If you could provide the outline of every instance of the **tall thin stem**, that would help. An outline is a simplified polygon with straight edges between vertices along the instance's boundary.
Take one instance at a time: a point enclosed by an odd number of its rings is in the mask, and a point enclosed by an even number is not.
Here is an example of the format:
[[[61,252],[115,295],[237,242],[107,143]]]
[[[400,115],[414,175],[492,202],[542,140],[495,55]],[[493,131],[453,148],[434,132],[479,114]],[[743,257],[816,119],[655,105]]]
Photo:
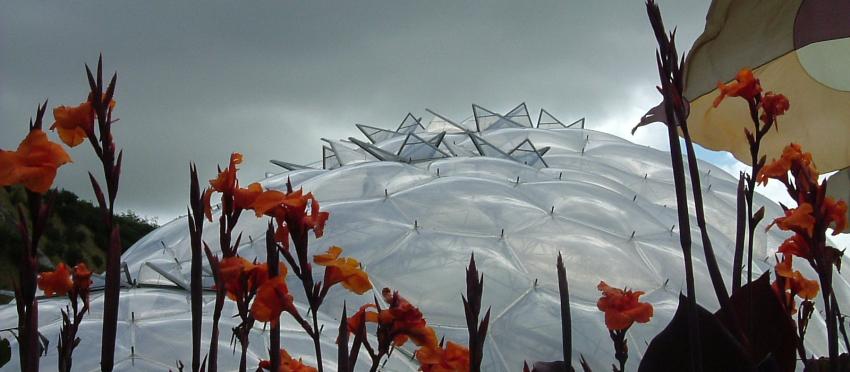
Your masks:
[[[682,72],[672,33],[669,38],[664,27],[660,11],[658,7],[653,0],[648,0],[646,4],[648,16],[654,32],[659,48],[656,54],[657,64],[661,86],[660,90],[663,96],[663,105],[673,170],[679,227],[679,238],[683,253],[685,266],[687,290],[689,335],[690,370],[696,372],[702,371],[702,351],[699,328],[692,257],[690,228],[684,167],[678,133],[683,110],[682,105]]]

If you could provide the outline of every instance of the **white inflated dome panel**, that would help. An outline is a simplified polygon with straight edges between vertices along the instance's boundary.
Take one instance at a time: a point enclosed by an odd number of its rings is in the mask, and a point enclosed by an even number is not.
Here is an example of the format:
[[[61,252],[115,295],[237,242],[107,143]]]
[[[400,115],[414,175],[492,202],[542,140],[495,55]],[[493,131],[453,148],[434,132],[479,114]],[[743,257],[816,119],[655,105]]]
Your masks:
[[[650,323],[633,326],[628,337],[630,353],[628,370],[635,369],[649,341],[669,323],[685,285],[669,153],[638,145],[613,135],[584,129],[505,128],[475,134],[484,142],[506,153],[528,139],[538,149],[549,147],[543,158],[549,167],[533,167],[503,156],[480,156],[475,142],[465,133],[447,133],[442,143],[466,155],[411,163],[370,160],[363,150],[347,146],[345,155],[360,160],[334,169],[303,169],[282,173],[262,181],[264,187],[285,190],[286,180],[313,193],[330,216],[323,239],[311,239],[311,249],[318,254],[334,244],[344,248],[344,255],[360,259],[377,289],[392,287],[420,308],[439,335],[465,344],[467,338],[461,295],[465,289],[464,270],[473,252],[484,279],[484,306],[492,306],[492,320],[485,350],[484,371],[516,371],[526,361],[561,359],[560,322],[555,261],[558,252],[563,253],[570,285],[573,333],[574,361],[582,354],[595,370],[606,370],[613,360],[613,349],[602,316],[595,304],[600,295],[595,286],[602,280],[614,286],[646,291],[643,300],[652,303],[656,312]],[[122,256],[133,279],[143,286],[171,286],[188,283],[190,253],[186,218],[166,224],[140,240]],[[165,304],[145,320],[165,333],[142,336],[138,328],[118,341],[122,354],[134,343],[138,354],[153,360],[187,359],[190,354],[187,292],[176,289],[132,289],[121,303],[133,310],[135,296],[161,297],[181,310],[174,313]],[[700,162],[706,218],[718,262],[729,286],[733,259],[737,178],[708,163]],[[239,255],[265,260],[264,235],[268,220],[244,213],[235,233],[244,233]],[[696,220],[691,216],[697,294],[702,305],[712,310],[718,307],[707,272]],[[754,276],[772,269],[775,249],[786,236],[782,231],[757,229]],[[358,296],[334,287],[323,306],[332,335],[344,301],[350,309],[372,301],[372,294]],[[808,350],[816,354],[826,353],[821,315],[816,313],[809,329]],[[311,347],[297,331],[285,333],[282,343],[294,354],[312,359]],[[219,226],[216,218],[205,226],[203,239],[217,251]],[[767,206],[765,222],[781,214],[779,206],[759,195],[755,204]],[[405,137],[394,137],[373,145],[396,154]],[[846,277],[839,277],[835,286],[840,302],[850,298]],[[401,362],[409,353],[398,353],[389,370],[417,369]],[[263,334],[257,333],[253,358],[262,354]],[[7,307],[0,315],[0,328],[13,320]],[[169,331],[188,335],[180,342],[170,342]],[[303,295],[289,276],[296,299],[303,302]],[[815,275],[802,263],[799,268],[808,278]],[[237,358],[222,350],[221,361]],[[223,325],[223,340],[229,339],[228,326]]]

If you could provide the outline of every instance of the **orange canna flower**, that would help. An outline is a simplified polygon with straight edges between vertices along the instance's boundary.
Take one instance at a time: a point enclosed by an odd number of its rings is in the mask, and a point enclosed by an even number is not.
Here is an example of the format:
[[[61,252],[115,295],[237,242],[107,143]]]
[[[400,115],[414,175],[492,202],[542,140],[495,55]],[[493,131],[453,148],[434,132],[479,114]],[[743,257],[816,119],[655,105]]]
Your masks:
[[[72,280],[71,273],[68,268],[64,263],[60,262],[57,266],[55,271],[49,272],[43,272],[39,275],[38,282],[38,287],[43,290],[46,296],[51,297],[57,295],[63,296],[73,289],[74,285]]]
[[[228,298],[235,301],[237,298],[241,298],[244,293],[243,277],[255,266],[250,261],[238,256],[226,257],[221,260],[219,274],[220,272],[221,280],[225,288]]]
[[[234,193],[234,192],[238,185],[238,181],[236,177],[237,170],[237,165],[242,163],[243,157],[241,153],[235,152],[231,154],[229,165],[225,170],[219,172],[218,177],[209,181],[209,182],[213,190],[223,193]]]
[[[94,126],[94,120],[96,115],[90,99],[75,107],[61,105],[53,109],[55,121],[50,129],[56,131],[64,143],[70,147],[74,147],[78,145],[88,138],[89,134],[93,134]],[[114,109],[116,103],[114,99],[110,101],[108,109]]]
[[[435,333],[432,328],[428,327],[424,318],[420,310],[409,303],[405,302],[396,307],[392,307],[388,309],[380,311],[378,315],[378,323],[389,328],[391,337],[395,346],[400,347],[409,339],[416,345],[422,347],[433,347],[437,345],[437,341]]]
[[[764,165],[757,175],[757,183],[763,185],[767,185],[769,179],[774,179],[782,181],[783,183],[787,182],[787,175],[790,170],[791,164],[783,158],[781,158]]]
[[[789,180],[787,174],[790,170],[796,177],[803,175],[805,169],[808,173],[808,182],[815,185],[819,174],[814,165],[811,153],[803,152],[801,146],[795,143],[791,143],[784,148],[780,159],[776,159],[764,166],[757,176],[757,182],[766,186],[768,179],[776,179],[785,183]]]
[[[81,262],[74,267],[73,278],[73,284],[74,290],[78,293],[87,293],[92,283],[91,278],[92,273],[85,264]]]
[[[220,278],[225,288],[228,298],[235,301],[256,290],[269,279],[268,266],[264,263],[255,264],[239,256],[224,257],[220,263]],[[279,263],[279,277],[284,278],[287,274],[287,268],[283,263]]]
[[[270,322],[274,325],[278,324],[279,319],[281,312],[286,311],[292,313],[297,311],[294,305],[293,298],[289,293],[283,276],[278,276],[271,280],[266,280],[259,288],[256,296],[251,307],[251,312],[255,319],[262,322]]]
[[[791,292],[804,299],[810,300],[814,299],[817,295],[819,291],[819,284],[817,280],[810,280],[805,278],[799,271],[795,271],[793,277],[790,281],[791,285]]]
[[[782,230],[789,230],[799,233],[806,232],[808,237],[812,235],[815,221],[815,219],[812,214],[813,212],[813,208],[811,204],[803,202],[796,208],[787,210],[784,217],[777,218],[765,229],[767,230],[775,224]]]
[[[264,215],[268,215],[282,221],[286,215],[286,207],[303,208],[307,205],[307,198],[302,194],[302,190],[300,189],[289,194],[275,190],[268,190],[264,191],[256,197],[250,207],[255,211],[257,217]]]
[[[812,254],[811,249],[804,237],[799,234],[795,234],[795,235],[787,239],[782,243],[777,251],[786,255],[793,255],[804,259],[808,259],[812,258]]]
[[[202,197],[202,201],[204,208],[204,214],[209,221],[212,221],[211,204],[211,197],[214,192],[219,192],[228,195],[234,195],[238,188],[238,180],[236,174],[238,170],[237,165],[242,163],[243,156],[237,152],[231,154],[229,166],[223,170],[219,169],[219,173],[217,178],[209,180],[211,188],[207,189]]]
[[[301,359],[296,360],[290,356],[290,355],[285,349],[280,349],[280,369],[276,372],[317,372],[316,368],[303,364]],[[267,370],[270,370],[271,366],[271,362],[267,360],[262,360],[259,364],[259,368]]]
[[[259,183],[254,183],[250,184],[247,188],[236,188],[234,195],[234,208],[239,209],[248,209],[252,206],[255,201],[263,191],[262,187]]]
[[[822,207],[823,211],[823,215],[826,221],[826,225],[828,226],[834,222],[834,230],[832,235],[836,235],[844,231],[847,226],[847,205],[845,201],[841,200],[836,201],[832,198],[827,196],[824,199]]]
[[[605,313],[605,324],[609,330],[623,330],[627,329],[635,322],[644,323],[648,322],[653,315],[653,308],[651,304],[639,302],[638,299],[645,292],[626,290],[611,287],[602,280],[597,287],[601,292],[603,296],[598,300],[597,305],[598,309]]]
[[[347,325],[349,332],[353,334],[357,334],[360,330],[359,327],[361,323],[369,322],[374,323],[378,323],[378,316],[377,312],[373,311],[366,311],[371,308],[376,308],[376,305],[372,304],[367,304],[362,306],[358,311],[348,318]]]
[[[356,259],[350,258],[338,258],[342,252],[342,248],[333,245],[326,253],[314,256],[314,262],[319,265],[326,267],[324,277],[324,286],[328,288],[340,282],[346,289],[358,294],[364,294],[373,287],[369,279],[367,273],[360,269],[360,264]]]
[[[468,372],[470,369],[470,357],[468,348],[450,341],[449,340],[445,348],[431,348],[423,347],[416,351],[416,358],[420,364],[420,370],[424,372]]]
[[[55,120],[50,129],[56,131],[63,142],[70,147],[74,147],[80,144],[88,137],[89,133],[93,133],[93,126],[95,114],[90,101],[87,101],[75,107],[59,106],[53,109],[53,113]]]
[[[377,323],[379,327],[379,332],[386,332],[387,339],[392,340],[393,346],[400,347],[410,340],[416,345],[421,347],[436,348],[437,344],[436,334],[432,328],[428,327],[421,311],[406,301],[396,301],[390,308],[377,311],[368,310],[377,307],[373,304],[368,304],[363,306],[348,319],[348,331],[355,334],[359,331],[359,326],[361,322]]]
[[[53,183],[58,167],[72,161],[70,157],[61,146],[48,140],[46,133],[39,129],[34,129],[29,132],[25,139],[21,142],[16,151],[6,151],[0,150],[0,186],[7,186],[15,184],[22,184],[32,192],[43,193],[47,192]]]
[[[792,296],[796,295],[801,298],[810,300],[816,297],[819,291],[819,285],[817,280],[810,280],[804,277],[800,271],[796,271],[792,269],[792,256],[788,255],[783,255],[782,261],[778,262],[775,267],[775,271],[778,277],[785,278],[785,290],[790,292]]]
[[[754,98],[762,91],[759,80],[755,77],[752,71],[748,69],[741,69],[736,76],[736,81],[728,84],[718,83],[717,86],[721,94],[713,101],[713,106],[717,108],[725,97],[740,97],[745,99],[750,102],[754,102]]]
[[[320,212],[320,207],[318,201],[312,197],[312,193],[307,194],[312,198],[311,208],[311,213],[303,218],[304,224],[313,230],[316,237],[318,238],[322,237],[325,224],[329,216],[329,212]]]
[[[770,119],[774,119],[778,116],[783,115],[790,107],[789,99],[781,94],[775,94],[772,92],[766,92],[760,103],[763,110],[763,112],[759,119],[766,123]]]

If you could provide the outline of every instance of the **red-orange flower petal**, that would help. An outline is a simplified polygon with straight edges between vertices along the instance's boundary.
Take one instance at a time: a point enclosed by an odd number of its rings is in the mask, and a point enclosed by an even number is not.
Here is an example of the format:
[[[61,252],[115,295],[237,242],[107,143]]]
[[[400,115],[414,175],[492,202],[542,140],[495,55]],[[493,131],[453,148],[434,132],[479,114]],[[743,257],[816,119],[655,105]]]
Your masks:
[[[757,176],[757,183],[764,185],[768,184],[768,179],[776,179],[784,182],[787,181],[787,175],[791,167],[791,163],[784,158],[780,158],[767,164],[762,168]]]
[[[307,204],[300,190],[293,191],[289,194],[275,190],[267,190],[256,196],[251,206],[258,218],[265,214],[282,220],[285,216],[285,207],[302,207]],[[277,210],[283,211],[283,215],[278,215],[274,212]]]
[[[244,295],[245,287],[243,283],[243,278],[254,268],[254,264],[247,260],[238,256],[226,257],[221,260],[219,272],[221,281],[229,298],[234,301]],[[247,282],[247,276],[244,281]]]
[[[470,369],[470,357],[468,348],[450,341],[449,340],[445,348],[435,347],[437,348],[428,348],[424,347],[417,350],[416,357],[420,364],[420,370],[424,372],[468,372]]]
[[[788,255],[783,255],[783,259],[775,265],[776,276],[784,278],[786,289],[790,291],[792,295],[796,295],[802,298],[810,300],[816,297],[819,291],[819,285],[817,280],[810,280],[804,277],[800,271],[796,271],[792,269],[792,256]]]
[[[91,277],[92,273],[85,264],[81,262],[74,267],[73,278],[73,284],[74,288],[78,293],[87,292],[92,284]]]
[[[72,289],[74,284],[72,280],[71,273],[67,266],[63,263],[60,262],[57,266],[55,271],[49,272],[43,272],[39,275],[38,282],[38,287],[43,290],[46,296],[50,297],[56,295],[65,295]]]
[[[55,121],[49,129],[57,131],[60,138],[65,144],[71,147],[75,147],[84,141],[88,137],[88,133],[92,133],[95,114],[90,101],[87,101],[75,107],[61,106],[54,108],[53,113]]]
[[[833,230],[834,230],[832,235],[836,235],[844,231],[847,226],[847,205],[845,201],[841,200],[836,201],[832,198],[828,196],[824,198],[823,206],[824,212],[823,214],[828,225],[834,223]]]
[[[290,356],[290,355],[285,349],[280,349],[280,369],[276,372],[317,372],[316,368],[303,364],[301,359],[296,360]],[[259,368],[267,370],[270,370],[271,366],[271,362],[263,359],[259,364]]]
[[[645,323],[649,321],[653,314],[653,308],[651,304],[639,302],[639,298],[645,292],[626,290],[611,287],[602,280],[597,287],[602,292],[603,296],[598,300],[597,305],[598,309],[605,313],[605,322],[607,327],[611,330],[621,330],[629,328],[634,322]]]
[[[759,81],[754,75],[752,71],[748,69],[741,69],[736,76],[736,81],[728,84],[718,83],[717,86],[721,94],[717,97],[713,103],[714,108],[719,106],[719,105],[725,97],[740,97],[752,102],[755,96],[761,93],[762,89]]]
[[[812,215],[813,209],[812,205],[804,202],[796,208],[787,210],[784,217],[777,218],[767,227],[768,229],[775,223],[781,230],[790,230],[799,233],[805,231],[808,235],[806,236],[811,236],[813,231],[815,220],[814,216]]]
[[[16,151],[0,151],[0,186],[7,186],[17,184],[22,184],[31,191],[38,193],[46,193],[53,183],[58,167],[71,161],[70,157],[61,146],[48,140],[46,133],[39,129],[31,130]]]
[[[766,122],[770,119],[784,114],[790,107],[789,100],[784,95],[771,92],[765,93],[760,102],[763,112],[760,118],[762,121]]]
[[[210,221],[212,221],[211,199],[212,193],[215,191],[212,189],[206,189],[202,197],[202,203],[204,210],[204,214],[206,218]]]
[[[323,266],[327,266],[336,260],[340,256],[343,251],[343,249],[337,246],[331,246],[325,253],[314,255],[314,261],[315,263]]]
[[[306,226],[313,229],[314,233],[317,238],[322,237],[325,224],[329,216],[329,212],[320,212],[320,207],[318,201],[314,198],[312,198],[312,194],[308,194],[312,199],[311,207],[311,211],[310,215],[304,217],[304,222]]]
[[[262,186],[257,182],[251,184],[246,188],[236,188],[234,195],[234,208],[239,209],[250,209],[254,202],[263,192]]]
[[[811,249],[810,248],[804,237],[799,234],[795,234],[795,235],[787,239],[782,243],[778,249],[780,253],[793,255],[801,258],[808,259],[812,257]]]
[[[265,281],[259,288],[251,307],[251,312],[255,319],[262,322],[271,322],[273,325],[278,323],[281,312],[285,311],[296,312],[293,301],[293,297],[290,295],[282,275],[270,280]]]
[[[209,181],[209,182],[213,190],[224,193],[234,193],[234,192],[238,185],[236,174],[238,170],[237,165],[242,163],[243,156],[237,152],[231,154],[229,165],[225,170],[219,172],[218,177]]]
[[[819,291],[819,284],[817,280],[810,280],[804,277],[799,271],[795,271],[793,277],[791,281],[791,289],[793,293],[800,297],[804,299],[810,300],[814,299],[817,295]]]
[[[325,286],[328,287],[340,283],[347,289],[358,294],[363,294],[370,290],[372,286],[367,273],[360,269],[360,264],[356,259],[350,258],[338,258],[342,252],[342,248],[333,245],[326,253],[314,256],[314,262],[319,265],[326,267],[324,278]]]

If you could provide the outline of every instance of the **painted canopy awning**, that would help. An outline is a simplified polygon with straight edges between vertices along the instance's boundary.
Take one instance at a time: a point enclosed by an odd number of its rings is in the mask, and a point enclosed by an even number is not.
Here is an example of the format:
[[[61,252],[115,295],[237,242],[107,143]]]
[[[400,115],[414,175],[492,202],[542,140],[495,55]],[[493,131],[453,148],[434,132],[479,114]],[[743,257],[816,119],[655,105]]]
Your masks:
[[[850,1],[842,0],[714,0],[710,7],[704,32],[696,41],[687,58],[685,70],[685,97],[692,103],[688,123],[694,141],[709,149],[730,151],[740,161],[750,164],[749,149],[742,129],[752,127],[746,103],[742,100],[727,100],[717,108],[712,107],[713,100],[718,96],[717,82],[730,82],[741,68],[751,68],[765,90],[784,94],[791,102],[790,110],[778,120],[779,131],[772,130],[763,140],[761,153],[769,159],[779,156],[784,146],[793,141],[801,144],[805,150],[812,153],[818,169],[824,173],[850,166]]]

